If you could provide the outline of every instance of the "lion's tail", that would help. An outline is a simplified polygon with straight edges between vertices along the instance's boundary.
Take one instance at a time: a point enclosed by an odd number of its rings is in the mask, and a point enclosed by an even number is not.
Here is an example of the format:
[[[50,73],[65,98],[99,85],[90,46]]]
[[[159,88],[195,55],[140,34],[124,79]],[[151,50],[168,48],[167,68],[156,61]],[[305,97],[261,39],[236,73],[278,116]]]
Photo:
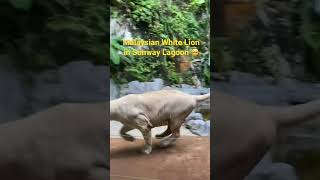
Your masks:
[[[210,98],[210,93],[206,93],[208,94],[200,95],[196,95],[194,96],[196,100],[197,104],[202,102]]]
[[[311,119],[315,116],[320,115],[320,100],[316,100],[303,104],[286,107],[274,107],[270,109],[270,112],[273,116],[274,121],[279,125],[294,124],[306,121]]]

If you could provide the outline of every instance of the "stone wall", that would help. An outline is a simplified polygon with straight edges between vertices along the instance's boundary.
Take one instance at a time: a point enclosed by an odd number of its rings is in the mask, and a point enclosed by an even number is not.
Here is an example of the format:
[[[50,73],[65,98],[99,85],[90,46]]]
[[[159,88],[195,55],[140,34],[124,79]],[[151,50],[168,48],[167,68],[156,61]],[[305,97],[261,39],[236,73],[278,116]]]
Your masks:
[[[9,63],[3,63],[0,67],[0,84],[1,82],[0,94],[1,99],[0,106],[0,123],[15,120],[25,116],[57,104],[65,102],[88,102],[107,101],[109,92],[107,82],[108,84],[109,74],[106,66],[95,66],[87,61],[76,61],[65,65],[57,69],[46,70],[40,73],[30,72],[18,73],[10,63],[10,58],[3,56],[1,59],[2,63],[4,60]]]
[[[256,167],[246,179],[247,180],[280,179],[292,179],[292,180],[305,177],[313,177],[312,175],[319,173],[315,170],[320,166],[319,155],[320,149],[319,141],[320,133],[320,123],[318,119],[290,127],[282,128],[278,128],[277,140],[272,148],[268,162],[263,162],[257,165]],[[320,99],[320,84],[303,82],[288,78],[284,79],[276,85],[273,83],[274,79],[268,76],[260,77],[252,74],[235,71],[229,73],[229,80],[222,78],[222,74],[215,74],[216,79],[212,84],[213,91],[218,90],[264,105],[277,105],[284,106],[305,103],[312,100]],[[312,161],[312,165],[307,164]]]

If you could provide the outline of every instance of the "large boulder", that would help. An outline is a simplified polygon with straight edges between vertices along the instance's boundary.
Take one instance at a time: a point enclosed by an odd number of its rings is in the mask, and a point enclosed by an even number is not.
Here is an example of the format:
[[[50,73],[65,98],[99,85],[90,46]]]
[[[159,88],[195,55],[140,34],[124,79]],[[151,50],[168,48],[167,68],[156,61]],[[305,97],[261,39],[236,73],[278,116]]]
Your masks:
[[[320,99],[320,88],[319,84],[314,83],[310,83],[302,82],[297,80],[291,79],[285,79],[285,83],[283,86],[287,91],[287,93],[289,97],[288,99],[290,104],[298,104],[305,103],[312,100],[316,99]]]
[[[213,90],[219,90],[242,98],[264,105],[284,105],[304,103],[311,100],[320,98],[320,86],[316,84],[302,82],[297,80],[287,78],[280,80],[278,84],[274,84],[273,78],[269,77],[261,77],[248,73],[234,71],[229,73],[229,81],[213,81]]]
[[[298,180],[298,178],[294,167],[288,164],[284,163],[271,163],[273,164],[268,164],[270,165],[260,167],[260,169],[249,176],[244,180],[286,180],[284,179],[291,180]]]
[[[59,75],[57,70],[50,70],[39,73],[33,75],[33,85],[30,98],[29,97],[29,102],[28,102],[30,106],[29,113],[37,112],[41,110],[57,104],[61,102],[60,100],[61,92],[60,82]]]
[[[186,124],[186,128],[188,129],[194,134],[201,136],[210,136],[210,121],[204,121],[200,119],[196,119],[198,120],[189,120]]]
[[[122,20],[112,18],[110,22],[110,32],[111,36],[109,37],[124,37],[126,39],[132,39],[132,34],[130,30],[133,27],[131,23],[130,25],[130,21],[120,21]]]
[[[25,94],[28,94],[21,83],[21,76],[10,64],[12,61],[9,57],[5,55],[1,55],[0,58],[0,63],[1,61],[0,68],[0,100],[1,98],[0,105],[0,123],[6,122],[20,118],[21,116],[22,111],[26,102],[26,99]]]
[[[210,121],[206,121],[201,113],[198,113],[194,111],[186,118],[186,122],[185,124],[186,128],[190,130],[193,134],[200,136],[210,136]]]
[[[107,70],[107,66],[95,66],[87,61],[78,61],[72,62],[67,64],[60,69],[59,70],[60,87],[61,91],[60,98],[61,101],[74,102],[89,102],[102,101],[106,101],[108,94],[108,90],[107,82],[108,84]]]
[[[110,89],[110,100],[111,100],[115,99],[119,97],[119,88],[117,84],[115,84],[115,83],[111,78],[110,81],[110,87],[109,85]]]
[[[197,113],[193,111],[186,119],[186,121],[195,120],[204,120],[203,115],[201,113]]]
[[[144,82],[134,81],[130,82],[127,84],[121,85],[120,96],[124,96],[130,94],[139,94],[151,91],[161,90],[164,86],[164,81],[161,79],[155,79],[151,82]]]
[[[33,85],[31,94],[29,100],[30,109],[30,113],[36,112],[54,105],[66,102],[88,102],[107,101],[109,92],[108,85],[108,70],[106,66],[95,66],[87,61],[76,61],[67,64],[58,69],[47,70],[33,75]]]
[[[244,180],[283,180],[287,179],[294,180],[298,180],[298,179],[295,168],[292,166],[288,164],[280,162],[273,162],[271,152],[267,152],[269,153],[266,153],[262,160],[260,161],[250,173]]]

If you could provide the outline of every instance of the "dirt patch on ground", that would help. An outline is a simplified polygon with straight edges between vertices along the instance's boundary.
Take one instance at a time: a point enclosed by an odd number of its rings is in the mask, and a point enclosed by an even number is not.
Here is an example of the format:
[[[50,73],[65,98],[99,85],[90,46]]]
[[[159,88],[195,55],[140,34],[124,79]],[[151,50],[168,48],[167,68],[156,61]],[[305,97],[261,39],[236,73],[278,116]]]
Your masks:
[[[110,161],[111,171],[110,176],[111,180],[124,180],[137,179],[144,180],[142,179],[161,180],[210,180],[210,137],[185,137],[180,138],[175,145],[164,149],[159,147],[159,140],[155,140],[153,147],[154,147],[153,152],[149,155],[144,155],[139,152],[144,144],[143,140],[137,140],[134,142],[127,142],[119,138],[114,138],[110,139],[111,146],[110,153]]]

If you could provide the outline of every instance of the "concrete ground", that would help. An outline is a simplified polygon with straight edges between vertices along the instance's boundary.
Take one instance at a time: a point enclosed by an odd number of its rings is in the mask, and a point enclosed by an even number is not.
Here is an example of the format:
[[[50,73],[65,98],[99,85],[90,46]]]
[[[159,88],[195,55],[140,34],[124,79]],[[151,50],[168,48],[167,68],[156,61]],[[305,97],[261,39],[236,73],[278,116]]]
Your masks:
[[[120,138],[110,138],[111,149],[110,150],[110,164],[111,168],[110,177],[111,180],[210,180],[210,137],[181,136],[177,141],[175,145],[165,148],[159,148],[159,140],[153,139],[153,152],[149,155],[145,155],[139,152],[145,143],[141,138],[133,142],[128,142]]]
[[[114,121],[110,121],[110,137],[113,138],[119,138],[120,136],[119,132],[120,132],[121,127],[123,126],[120,122]],[[162,127],[157,127],[152,129],[152,134],[154,138],[156,134],[159,134],[165,131],[167,127],[168,126],[160,126]],[[184,125],[180,128],[180,132],[181,136],[198,136],[192,133],[187,129],[186,129]],[[143,137],[140,131],[139,131],[135,129],[135,130],[130,131],[127,133],[137,138],[138,139],[142,139]]]

